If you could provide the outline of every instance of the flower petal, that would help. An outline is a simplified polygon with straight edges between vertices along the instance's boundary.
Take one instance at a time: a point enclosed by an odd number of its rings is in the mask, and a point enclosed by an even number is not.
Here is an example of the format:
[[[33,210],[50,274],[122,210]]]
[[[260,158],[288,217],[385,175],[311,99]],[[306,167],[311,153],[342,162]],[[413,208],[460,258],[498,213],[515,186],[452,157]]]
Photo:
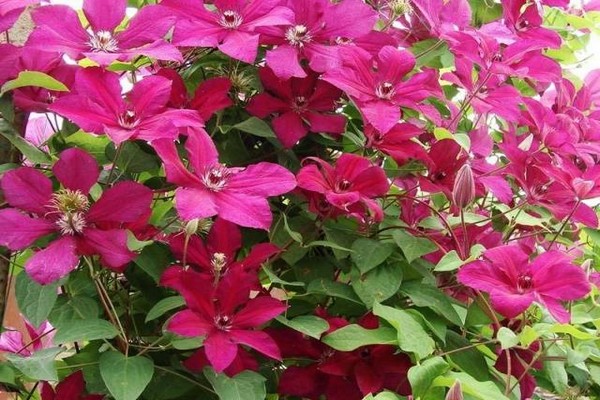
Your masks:
[[[52,168],[53,173],[65,188],[73,190],[78,190],[87,195],[90,189],[97,181],[100,173],[97,161],[87,152],[77,148],[71,148],[64,151],[60,154],[59,159]]]
[[[207,337],[203,344],[205,349],[206,356],[216,372],[220,373],[232,364],[238,352],[238,347],[236,343],[234,343],[228,335],[220,331],[216,331]]]
[[[308,127],[296,112],[288,111],[272,119],[273,129],[284,147],[289,148],[293,147],[297,142],[308,134]]]
[[[187,221],[198,218],[207,218],[215,215],[219,212],[220,204],[217,204],[217,200],[215,194],[207,190],[191,188],[177,188],[175,196],[175,207],[179,215],[183,220]]]
[[[218,205],[218,213],[220,217],[243,227],[255,228],[268,230],[272,221],[272,216],[268,201],[264,198],[250,195],[234,193],[225,190],[214,194]]]
[[[34,168],[26,167],[16,169],[6,172],[0,181],[0,187],[8,204],[14,207],[30,212],[43,215],[47,212],[46,206],[50,203],[52,195],[52,182],[43,174]]]
[[[5,246],[12,250],[21,250],[29,246],[37,239],[56,230],[54,224],[45,219],[39,218],[32,218],[14,209],[4,209],[0,211],[0,245]]]
[[[506,292],[496,291],[491,293],[490,298],[492,307],[498,312],[508,318],[512,318],[517,316],[526,310],[534,300],[534,292],[519,294],[510,293]]]
[[[179,335],[189,337],[205,336],[214,327],[192,310],[187,309],[177,312],[169,321],[166,329]]]
[[[151,189],[137,183],[129,181],[124,181],[117,184],[103,192],[97,202],[92,205],[86,215],[86,219],[90,222],[133,222],[149,212],[153,195]]]
[[[32,279],[40,284],[44,285],[54,282],[67,275],[76,268],[79,262],[79,258],[76,253],[76,242],[71,236],[65,236],[54,241],[46,248],[35,253],[25,264],[25,270]]]
[[[113,32],[116,27],[122,22],[125,17],[125,13],[127,4],[127,0],[113,0],[109,1],[103,0],[84,0],[83,5],[83,11],[93,30],[96,32],[103,30],[104,31]]]
[[[233,323],[236,327],[243,328],[247,328],[256,327],[271,320],[282,313],[287,309],[287,306],[277,299],[267,296],[261,296],[248,301],[244,308],[237,313],[233,319]]]
[[[92,228],[88,228],[84,230],[82,240],[94,253],[100,255],[101,261],[106,266],[119,272],[123,271],[123,266],[133,260],[136,256],[135,252],[130,251],[127,245],[127,231],[123,229],[117,229],[103,230]]]
[[[280,351],[276,343],[267,333],[260,331],[253,331],[233,330],[229,332],[234,341],[252,348],[269,357],[277,360],[281,360],[281,356]]]
[[[228,191],[230,190],[245,195],[261,196],[264,197],[281,195],[293,190],[296,186],[296,180],[293,174],[285,168],[273,163],[262,162],[250,165],[240,172],[231,177],[228,182],[226,187]]]

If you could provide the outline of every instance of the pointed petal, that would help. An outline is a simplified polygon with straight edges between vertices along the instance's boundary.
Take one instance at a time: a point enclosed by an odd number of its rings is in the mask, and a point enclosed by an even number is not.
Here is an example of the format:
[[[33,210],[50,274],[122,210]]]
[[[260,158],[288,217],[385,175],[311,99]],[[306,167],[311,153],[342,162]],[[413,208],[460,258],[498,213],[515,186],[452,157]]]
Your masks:
[[[8,209],[0,210],[0,245],[5,246],[12,250],[21,250],[29,246],[37,239],[47,234],[54,232],[57,228],[49,221],[42,218],[32,218],[14,209]]]
[[[238,352],[238,345],[231,340],[230,336],[220,331],[215,331],[209,335],[204,342],[205,353],[209,361],[217,373],[220,373],[232,364]]]
[[[237,252],[241,247],[242,239],[240,229],[234,224],[221,218],[217,218],[210,231],[207,238],[207,245],[210,251],[223,253],[227,256],[228,260],[233,260]]]
[[[365,362],[360,362],[355,366],[354,372],[358,386],[363,394],[374,393],[378,391],[382,388],[384,382],[385,374],[381,373]]]
[[[169,139],[158,139],[152,142],[152,145],[163,162],[167,178],[172,183],[182,186],[190,186],[199,183],[198,178],[188,171],[183,164],[178,153],[174,142]]]
[[[534,290],[541,295],[560,300],[576,300],[585,297],[591,289],[589,282],[584,271],[580,268],[570,263],[570,261],[563,253],[556,251],[549,251],[537,257],[531,265],[533,273],[533,280],[535,284]]]
[[[191,310],[188,309],[178,312],[168,321],[166,329],[179,335],[189,337],[205,336],[209,333],[213,326],[194,312]]]
[[[267,333],[260,331],[254,331],[232,330],[230,333],[232,340],[240,344],[242,344],[252,348],[257,351],[269,357],[277,360],[281,360],[281,356],[280,351],[276,343]]]
[[[278,78],[285,80],[289,79],[292,77],[297,77],[302,78],[308,76],[300,64],[297,50],[293,47],[285,44],[278,46],[274,49],[267,51],[266,56],[266,62],[268,66],[275,74]]]
[[[379,100],[377,101],[372,101],[364,103],[360,102],[357,103],[358,107],[366,120],[382,133],[386,133],[397,124],[401,116],[400,107],[395,105],[388,101]]]
[[[570,314],[563,306],[559,301],[554,298],[549,297],[545,296],[540,296],[540,303],[545,306],[552,316],[560,323],[570,323]]]
[[[83,370],[80,370],[68,376],[58,383],[55,389],[56,391],[56,396],[66,400],[74,400],[80,398],[85,389],[85,383],[83,374]]]
[[[308,112],[305,116],[309,124],[311,132],[323,132],[333,134],[342,134],[345,130],[346,122],[346,118],[342,115],[328,114],[324,114],[312,112]]]
[[[245,195],[261,196],[265,197],[270,196],[275,196],[287,193],[296,187],[296,180],[293,174],[285,168],[273,163],[261,162],[259,163],[250,165],[240,172],[231,177],[227,184],[227,189]]]
[[[136,84],[128,96],[137,114],[141,116],[151,115],[159,113],[166,105],[170,97],[172,84],[169,79],[159,76],[148,76]]]
[[[228,189],[214,194],[216,203],[218,204],[218,213],[220,217],[241,226],[246,227],[268,230],[272,221],[272,216],[268,201],[263,197],[259,197],[245,194],[231,193]]]
[[[218,162],[218,153],[213,141],[205,130],[197,128],[190,130],[185,146],[188,153],[188,157],[196,175],[199,175],[203,173],[209,168],[215,166]]]
[[[220,51],[233,58],[248,63],[253,63],[256,58],[259,41],[259,35],[234,30],[229,32],[222,42],[218,47]]]
[[[282,313],[287,309],[287,306],[280,301],[274,298],[266,296],[262,296],[249,300],[242,310],[239,311],[232,320],[233,325],[239,328],[250,328],[259,326],[271,320]]]
[[[198,86],[190,103],[191,107],[199,112],[203,120],[206,121],[215,113],[234,104],[229,96],[229,94],[232,84],[230,79],[226,77],[218,77],[205,80]]]
[[[308,128],[297,113],[290,111],[282,114],[272,119],[273,129],[284,147],[289,148],[293,147],[297,142],[308,134]]]
[[[279,253],[281,249],[275,245],[271,243],[260,243],[260,244],[253,246],[246,258],[240,262],[243,267],[248,269],[252,269],[259,268],[266,260],[275,255]]]
[[[83,242],[92,249],[95,254],[99,254],[101,259],[102,264],[119,272],[123,271],[123,266],[133,260],[137,255],[128,249],[127,242],[127,232],[123,229],[117,229],[103,230],[92,228],[86,228],[83,233]]]
[[[179,215],[183,220],[187,221],[198,218],[206,218],[211,217],[219,213],[220,208],[220,204],[217,199],[215,194],[204,189],[186,188],[178,188],[175,197],[175,207]]]
[[[44,285],[54,282],[67,275],[76,268],[79,262],[79,258],[76,253],[76,241],[71,237],[65,236],[54,241],[46,248],[35,253],[25,264],[25,270],[32,279],[40,284]]]
[[[166,7],[159,7],[150,5],[141,8],[135,16],[130,21],[126,29],[118,34],[118,41],[124,47],[130,49],[141,47],[162,39],[173,25],[176,18]],[[166,43],[161,40],[162,43]]]
[[[150,189],[140,184],[129,181],[123,181],[104,191],[98,201],[92,205],[86,215],[86,220],[97,223],[100,222],[133,222],[149,212],[153,195]]]
[[[127,0],[113,0],[109,1],[103,0],[84,0],[83,5],[83,11],[91,26],[94,31],[105,30],[103,31],[113,32],[116,27],[124,20],[127,3]]]
[[[64,151],[60,154],[59,159],[52,168],[53,173],[65,188],[73,190],[78,190],[87,195],[90,189],[97,181],[100,174],[99,170],[99,166],[96,160],[87,152],[77,148],[71,148]]]
[[[497,291],[491,293],[490,298],[492,307],[498,312],[508,318],[512,318],[517,316],[526,310],[534,300],[534,295],[531,291],[530,293],[518,294]]]
[[[85,44],[89,39],[88,35],[81,25],[79,18],[75,10],[70,7],[62,5],[52,5],[54,6],[38,7],[32,11],[32,18],[35,23],[36,28],[29,37],[27,43],[28,48],[51,52],[53,51],[65,53],[75,59],[81,58],[80,53],[90,47]]]
[[[34,168],[26,167],[22,167],[5,173],[0,182],[0,187],[8,204],[14,207],[30,212],[43,215],[47,212],[46,206],[50,203],[52,194],[52,182],[43,174]]]
[[[512,292],[515,288],[509,280],[501,274],[499,270],[488,263],[483,261],[475,261],[460,268],[457,275],[459,282],[472,288],[485,291],[489,293],[493,291],[502,290],[508,292]]]

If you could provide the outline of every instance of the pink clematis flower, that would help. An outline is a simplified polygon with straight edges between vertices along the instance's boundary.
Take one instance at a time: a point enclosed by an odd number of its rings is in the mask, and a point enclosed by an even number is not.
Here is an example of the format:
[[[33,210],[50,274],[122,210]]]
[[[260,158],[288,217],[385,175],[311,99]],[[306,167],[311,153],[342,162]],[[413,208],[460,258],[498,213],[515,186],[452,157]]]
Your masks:
[[[7,172],[0,182],[0,186],[8,204],[13,208],[0,209],[0,244],[12,250],[22,250],[29,247],[39,238],[52,233],[56,234],[56,238],[26,261],[25,270],[39,284],[51,283],[63,277],[78,266],[80,255],[99,255],[104,265],[119,272],[136,256],[127,248],[127,230],[117,227],[124,223],[135,222],[142,216],[148,215],[152,196],[151,190],[135,182],[121,182],[104,191],[98,201],[91,205],[88,196],[90,189],[96,182],[99,176],[99,164],[87,153],[75,147],[62,152],[58,161],[52,169],[63,188],[53,193],[51,180],[33,168],[25,167]]]
[[[261,243],[252,247],[248,255],[241,260],[237,260],[237,254],[242,246],[242,238],[240,230],[236,225],[221,218],[217,218],[211,228],[205,241],[196,236],[191,236],[187,244],[184,234],[173,236],[169,241],[170,246],[177,258],[186,260],[186,264],[194,266],[197,270],[211,278],[216,282],[231,270],[239,270],[250,273],[248,277],[257,280],[257,271],[267,259],[280,252],[279,248],[271,243]]]
[[[82,26],[76,11],[68,6],[58,5],[40,7],[31,13],[36,26],[26,43],[28,48],[42,51],[61,52],[76,60],[88,58],[103,66],[111,64],[115,60],[127,62],[141,55],[163,60],[182,61],[181,55],[175,47],[166,42],[163,38],[175,22],[175,17],[167,14],[162,8],[155,6],[145,6],[130,20],[124,31],[116,31],[125,18],[127,0],[84,0],[83,5],[83,12],[90,25],[87,30]]]
[[[53,390],[52,386],[47,382],[42,382],[41,391],[41,400],[101,400],[105,398],[105,395],[97,394],[85,395],[85,382],[83,372],[84,371],[80,370],[63,379]]]
[[[269,68],[260,68],[259,73],[265,92],[259,94],[252,98],[247,108],[249,113],[260,118],[265,118],[270,115],[275,115],[272,121],[273,129],[285,148],[290,148],[310,132],[323,132],[338,135],[344,132],[346,120],[344,116],[334,113],[336,106],[336,101],[340,99],[342,92],[329,83],[319,80],[317,74],[311,71],[306,78],[295,78],[285,81],[279,80]]]
[[[3,0],[0,4],[0,33],[6,31],[11,28],[20,16],[27,6],[37,4],[41,1],[39,0]]]
[[[367,159],[353,154],[345,153],[337,160],[335,168],[319,158],[312,158],[306,159],[314,162],[303,167],[297,174],[298,187],[311,194],[316,194],[340,211],[353,216],[364,221],[367,213],[372,214],[368,216],[377,221],[381,220],[383,216],[382,207],[373,199],[386,194],[390,185],[383,169],[374,165]]]
[[[25,317],[21,316],[29,337],[25,338],[21,332],[17,330],[7,330],[0,334],[0,351],[8,352],[26,357],[30,356],[36,351],[52,347],[52,340],[54,336],[54,329],[48,321],[44,322],[37,328],[30,323]]]
[[[485,260],[472,262],[460,269],[458,275],[458,280],[467,286],[490,293],[491,303],[496,311],[508,318],[513,318],[526,310],[534,301],[545,306],[554,318],[562,323],[567,323],[570,317],[569,313],[561,306],[560,301],[575,300],[585,297],[590,292],[590,285],[584,271],[571,263],[570,259],[564,254],[558,251],[548,251],[536,257],[534,261],[530,263],[527,254],[517,245],[506,245],[487,250],[484,254]]]
[[[171,80],[160,76],[149,76],[136,83],[124,100],[121,94],[121,87],[118,75],[98,68],[86,68],[78,71],[71,93],[56,100],[48,109],[71,120],[85,131],[97,134],[106,133],[116,145],[128,140],[139,139],[149,141],[161,138],[175,139],[178,135],[180,128],[187,126],[202,126],[203,122],[199,114],[195,110],[172,109],[166,107],[171,91]]]
[[[250,63],[256,59],[260,33],[256,30],[261,27],[289,24],[293,16],[292,11],[285,7],[280,6],[281,0],[214,0],[215,11],[207,10],[201,0],[164,0],[160,5],[178,14],[179,18],[174,31],[173,42],[180,46],[216,47],[224,53],[235,59]]]
[[[429,96],[441,95],[441,91],[435,71],[429,70],[412,75],[408,80],[403,80],[405,76],[415,68],[415,58],[410,52],[385,45],[379,52],[377,56],[373,57],[367,52],[357,47],[346,47],[340,51],[343,62],[343,66],[325,73],[322,78],[343,90],[353,99],[363,115],[366,121],[382,133],[386,133],[399,122],[401,115],[400,107],[407,107],[416,109],[431,117],[435,117],[430,108],[419,104]]]
[[[179,335],[190,337],[205,336],[203,346],[206,357],[216,371],[220,373],[233,363],[239,351],[239,345],[248,346],[271,358],[282,360],[277,344],[267,333],[255,329],[284,312],[287,307],[280,301],[269,296],[260,296],[250,299],[250,289],[243,275],[231,274],[224,277],[216,287],[202,275],[191,270],[178,269],[179,277],[170,276],[164,284],[180,292],[186,301],[188,308],[175,314],[167,325],[167,329]]]
[[[407,162],[408,160],[413,159],[429,162],[429,158],[423,146],[416,141],[412,140],[423,133],[423,129],[409,123],[400,123],[391,128],[387,133],[383,134],[375,129],[372,125],[367,125],[364,130],[367,141],[366,147],[373,148],[391,156],[394,161],[401,165]]]
[[[206,132],[195,130],[189,134],[185,145],[193,172],[187,170],[179,157],[175,144],[169,140],[156,140],[153,145],[164,163],[168,181],[181,186],[176,189],[175,206],[180,217],[186,221],[198,218],[205,218],[217,215],[226,220],[245,227],[268,229],[272,221],[272,216],[267,197],[280,195],[288,192],[295,188],[296,184],[293,174],[283,167],[272,163],[263,162],[242,168],[228,168],[218,162],[218,154],[214,144]]]
[[[15,69],[15,64],[16,64],[21,53],[21,48],[10,44],[0,44],[0,85],[2,85],[7,81],[11,79],[16,77],[18,73]]]
[[[376,12],[361,0],[344,0],[335,4],[328,0],[298,1],[288,0],[283,3],[293,11],[293,18],[289,23],[261,29],[264,43],[277,46],[273,49],[268,51],[266,57],[266,63],[280,79],[288,79],[293,76],[301,78],[307,76],[306,70],[302,67],[300,62],[306,59],[311,69],[318,72],[324,72],[331,68],[340,66],[338,51],[340,47],[338,43],[350,41],[368,34],[376,23]]]

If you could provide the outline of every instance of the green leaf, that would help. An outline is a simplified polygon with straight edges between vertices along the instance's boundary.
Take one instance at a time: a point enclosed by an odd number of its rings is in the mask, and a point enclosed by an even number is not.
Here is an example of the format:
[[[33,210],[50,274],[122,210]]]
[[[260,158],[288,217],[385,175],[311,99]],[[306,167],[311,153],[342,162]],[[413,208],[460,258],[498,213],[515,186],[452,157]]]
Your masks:
[[[424,396],[435,378],[445,373],[450,367],[442,357],[434,357],[424,361],[423,363],[415,365],[408,370],[408,377],[412,390],[412,394],[417,399]]]
[[[450,361],[455,364],[465,372],[480,381],[485,381],[491,379],[489,371],[488,365],[482,353],[472,346],[472,343],[460,335],[452,331],[447,331],[446,346],[442,349],[446,352],[452,351],[452,353],[447,356]]]
[[[105,153],[107,158],[115,163],[119,169],[132,173],[139,173],[147,171],[155,171],[160,168],[160,164],[156,156],[151,153],[151,150],[148,145],[135,142],[124,142],[120,145],[121,147],[120,153],[117,158],[117,152],[114,146],[106,146]]]
[[[300,316],[296,317],[291,320],[286,319],[282,316],[277,317],[276,320],[281,323],[312,338],[319,339],[323,333],[329,329],[329,325],[327,321],[323,319],[316,316],[306,315],[308,316]]]
[[[385,392],[378,393],[375,397],[371,394],[367,395],[363,400],[400,400],[405,398],[401,397],[395,393],[387,391],[383,391]]]
[[[54,343],[69,343],[79,341],[89,341],[101,339],[110,339],[115,337],[118,333],[118,331],[112,324],[105,320],[99,319],[86,319],[84,320],[74,320],[61,323],[61,325],[57,327],[57,332],[53,339]]]
[[[15,290],[18,307],[21,312],[33,325],[37,327],[46,320],[56,301],[58,296],[57,291],[58,283],[51,284],[43,286],[35,282],[25,273],[20,273],[16,279]]]
[[[321,341],[333,348],[340,351],[352,351],[363,346],[377,344],[397,344],[397,335],[394,329],[387,327],[380,327],[376,329],[367,329],[355,324],[351,324],[341,328],[325,336]]]
[[[38,351],[28,357],[24,357],[14,354],[6,353],[5,356],[7,360],[11,362],[14,366],[30,379],[34,380],[57,381],[58,379],[55,363],[56,356],[64,350],[60,348],[50,348]]]
[[[421,359],[427,356],[433,352],[435,348],[435,343],[433,340],[423,328],[418,320],[410,313],[406,311],[386,306],[376,303],[373,308],[373,313],[381,318],[385,320],[397,330],[397,334],[398,344],[401,349],[407,352],[413,353],[417,359]]]
[[[519,339],[517,335],[513,331],[506,327],[501,327],[497,334],[497,338],[499,341],[503,350],[509,349],[519,344]]]
[[[127,357],[119,352],[111,351],[103,354],[100,358],[100,373],[104,382],[110,393],[116,400],[137,400],[152,378],[154,371],[154,365],[152,360],[148,358],[137,356]]]
[[[395,242],[400,248],[409,263],[422,256],[437,250],[437,246],[428,239],[413,236],[401,230],[396,229],[392,234],[392,236]]]
[[[362,274],[364,274],[368,272],[385,261],[392,253],[395,246],[389,243],[383,243],[376,240],[364,238],[360,238],[352,244],[352,251],[351,258],[354,262]]]
[[[185,300],[180,296],[171,296],[173,297],[168,297],[161,300],[157,303],[149,310],[147,315],[144,322],[148,322],[157,318],[163,315],[167,312],[182,306],[185,305]]]
[[[318,240],[304,245],[305,248],[318,246],[323,247],[328,247],[336,250],[343,251],[351,253],[353,250],[341,246],[331,241]]]
[[[244,121],[233,126],[235,128],[244,132],[249,133],[253,135],[265,138],[275,138],[276,136],[271,128],[267,123],[260,119],[255,117],[251,117]]]
[[[340,282],[334,282],[330,280],[324,279],[317,279],[310,282],[307,288],[308,293],[322,294],[328,296],[341,298],[362,305],[362,303],[350,286]]]
[[[433,381],[432,386],[452,387],[458,379],[460,382],[463,393],[470,395],[477,399],[484,400],[509,400],[493,382],[489,381],[478,381],[473,377],[466,373],[454,372],[449,372],[444,376],[439,376]]]
[[[205,377],[211,384],[221,400],[264,400],[266,396],[266,389],[265,384],[266,378],[254,371],[244,371],[230,378],[223,374],[216,374],[213,369],[206,367],[203,372]]]
[[[58,327],[65,323],[68,323],[75,320],[93,319],[98,317],[100,309],[98,305],[94,299],[81,295],[76,295],[68,299],[66,295],[61,295],[47,318],[53,326]]]
[[[452,305],[455,302],[434,286],[422,284],[422,283],[414,281],[409,281],[402,285],[400,290],[408,296],[416,306],[421,307],[430,308],[443,317],[454,324],[459,326],[463,325],[462,320]]]
[[[266,264],[263,264],[262,268],[271,283],[273,283],[285,286],[297,286],[301,287],[305,286],[305,283],[299,281],[289,282],[284,280],[280,278],[269,268],[268,268]]]
[[[376,302],[382,302],[396,294],[402,282],[403,272],[399,264],[384,264],[374,269],[363,275],[359,275],[357,270],[353,268],[352,279],[352,287],[364,304],[370,307]]]
[[[291,229],[288,223],[287,217],[286,217],[285,213],[282,213],[281,216],[283,220],[284,224],[284,227],[289,236],[296,242],[300,243],[304,242],[301,234]]]
[[[453,271],[457,269],[465,263],[458,255],[456,251],[452,250],[444,255],[437,264],[434,269],[434,271],[441,272],[446,272]]]
[[[0,382],[14,385],[15,383],[15,372],[13,368],[7,364],[6,363],[2,363],[1,365],[0,363]]]
[[[434,137],[438,140],[453,139],[453,134],[448,129],[440,127],[435,127],[433,133],[434,133]]]
[[[14,146],[29,160],[34,163],[41,164],[47,164],[51,163],[51,159],[48,155],[31,144],[18,134],[6,120],[0,118],[0,134]]]
[[[17,78],[6,82],[0,90],[0,97],[7,92],[18,88],[31,86],[43,88],[54,91],[60,91],[64,92],[69,90],[63,83],[48,75],[42,72],[36,71],[21,71],[17,77]]]
[[[71,147],[78,147],[88,152],[101,164],[106,164],[110,161],[106,156],[106,148],[110,142],[110,139],[106,136],[97,136],[80,130],[68,136],[63,140]]]
[[[540,337],[540,334],[533,328],[529,326],[525,326],[519,335],[519,341],[521,345],[525,347],[529,347],[534,341]]]

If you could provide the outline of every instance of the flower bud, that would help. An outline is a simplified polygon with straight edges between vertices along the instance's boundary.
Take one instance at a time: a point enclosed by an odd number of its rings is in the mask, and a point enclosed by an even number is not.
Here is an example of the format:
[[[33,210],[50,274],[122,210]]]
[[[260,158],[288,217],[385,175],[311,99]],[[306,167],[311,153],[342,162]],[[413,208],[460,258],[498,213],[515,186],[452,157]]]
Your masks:
[[[445,400],[464,400],[464,399],[461,386],[460,381],[456,380],[455,382],[448,392],[445,398]]]
[[[475,200],[475,184],[472,170],[469,164],[464,164],[457,173],[454,182],[453,191],[452,193],[454,202],[457,207],[464,209]]]

